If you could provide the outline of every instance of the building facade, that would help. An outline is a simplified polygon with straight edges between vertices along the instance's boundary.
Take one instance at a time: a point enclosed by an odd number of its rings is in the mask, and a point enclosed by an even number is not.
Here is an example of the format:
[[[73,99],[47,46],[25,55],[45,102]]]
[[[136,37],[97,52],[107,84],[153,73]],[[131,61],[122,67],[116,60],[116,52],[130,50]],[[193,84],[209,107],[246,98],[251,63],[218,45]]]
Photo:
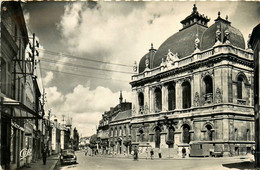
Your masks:
[[[259,61],[260,53],[260,24],[259,24],[253,29],[251,38],[249,43],[254,51],[254,102],[255,120],[255,140],[256,144],[255,155],[255,162],[256,168],[260,168],[260,140],[259,129],[260,125],[259,112],[259,88],[260,90],[259,85],[259,65],[260,59]]]
[[[131,149],[130,144],[131,146],[131,133],[130,124],[132,113],[131,106],[132,108],[132,103],[128,102],[123,102],[123,99],[122,92],[120,92],[119,103],[117,106],[113,107],[110,108],[110,110],[105,112],[102,116],[102,118],[99,123],[98,130],[97,128],[98,146],[99,150],[101,149],[100,153],[105,154],[128,154]]]
[[[1,114],[0,126],[1,138],[0,156],[1,160],[1,167],[4,169],[16,169],[29,163],[33,159],[34,155],[32,151],[37,146],[34,142],[35,136],[33,131],[37,131],[38,119],[41,119],[43,115],[41,108],[40,98],[41,94],[38,90],[39,88],[35,77],[32,72],[32,64],[35,60],[25,59],[25,50],[29,40],[27,30],[24,19],[23,12],[20,2],[1,2],[1,45],[0,72],[1,78],[0,82]]]
[[[223,19],[219,12],[214,24],[208,27],[209,18],[199,13],[195,4],[191,14],[181,21],[183,28],[178,32],[169,37],[157,50],[151,46],[148,53],[144,55],[139,62],[138,73],[132,76],[131,86],[134,98],[132,111],[131,126],[131,135],[132,145],[138,147],[141,152],[147,147],[154,148],[155,152],[168,152],[168,148],[172,148],[171,152],[175,155],[181,154],[182,148],[186,148],[187,154],[193,156],[197,156],[196,147],[207,149],[205,156],[219,152],[225,155],[241,155],[250,153],[254,143],[254,122],[253,99],[253,56],[252,49],[245,47],[245,42],[242,33],[237,29],[233,27],[227,17]]]

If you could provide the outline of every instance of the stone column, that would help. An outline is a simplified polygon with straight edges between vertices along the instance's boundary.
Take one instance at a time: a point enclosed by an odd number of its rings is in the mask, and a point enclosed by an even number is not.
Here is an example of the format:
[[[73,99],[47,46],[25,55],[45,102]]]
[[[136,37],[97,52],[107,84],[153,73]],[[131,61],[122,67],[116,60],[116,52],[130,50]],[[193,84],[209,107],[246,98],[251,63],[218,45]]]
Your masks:
[[[168,96],[167,93],[168,95],[168,90],[166,86],[163,85],[162,88],[162,111],[168,111]]]
[[[138,115],[139,107],[138,98],[138,94],[136,90],[132,90],[133,101],[132,110],[133,108],[132,116],[134,116]]]
[[[150,103],[149,101],[150,105],[149,109],[151,113],[154,113],[154,88],[150,87],[149,89],[150,93]]]
[[[182,90],[181,83],[179,80],[176,84],[176,109],[181,109],[182,107]]]
[[[174,148],[178,148],[177,147],[181,142],[182,144],[181,137],[181,133],[182,135],[181,131],[175,131],[174,134]]]
[[[160,140],[161,138],[160,143],[160,148],[166,148],[167,147],[166,140],[166,133],[165,132],[161,132]]]

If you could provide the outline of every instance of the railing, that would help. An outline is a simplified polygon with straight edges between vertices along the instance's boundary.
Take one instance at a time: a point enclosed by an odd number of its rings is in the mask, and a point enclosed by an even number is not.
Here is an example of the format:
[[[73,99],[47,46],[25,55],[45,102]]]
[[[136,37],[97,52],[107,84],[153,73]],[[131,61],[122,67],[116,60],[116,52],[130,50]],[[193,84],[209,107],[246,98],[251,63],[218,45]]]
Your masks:
[[[230,45],[222,44],[224,45],[220,45],[207,50],[192,54],[184,58],[183,58],[176,62],[177,67],[186,65],[198,60],[205,59],[214,55],[216,55],[220,53],[225,53],[223,54],[231,53],[236,55],[239,57],[251,60],[253,60],[253,53],[244,49],[241,49]],[[137,80],[154,75],[155,75],[161,72],[161,66],[157,67],[148,71],[149,72],[144,72],[139,74],[133,75],[132,78],[133,81]]]
[[[246,100],[241,99],[237,99],[237,104],[246,105]]]

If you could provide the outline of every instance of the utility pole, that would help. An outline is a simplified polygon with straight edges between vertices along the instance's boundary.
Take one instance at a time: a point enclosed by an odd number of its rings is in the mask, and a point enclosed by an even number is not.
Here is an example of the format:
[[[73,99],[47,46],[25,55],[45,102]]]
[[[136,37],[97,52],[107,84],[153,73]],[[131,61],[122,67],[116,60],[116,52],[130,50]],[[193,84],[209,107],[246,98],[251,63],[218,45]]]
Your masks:
[[[35,47],[39,48],[39,43],[36,39],[35,41],[35,33],[33,33],[33,38],[32,36],[33,41],[31,46],[31,43],[29,43],[31,51],[31,53],[29,53],[30,59],[31,57],[32,67],[32,75],[34,75],[35,64],[36,65],[38,61],[35,60],[35,56],[39,56],[39,52],[35,49]]]

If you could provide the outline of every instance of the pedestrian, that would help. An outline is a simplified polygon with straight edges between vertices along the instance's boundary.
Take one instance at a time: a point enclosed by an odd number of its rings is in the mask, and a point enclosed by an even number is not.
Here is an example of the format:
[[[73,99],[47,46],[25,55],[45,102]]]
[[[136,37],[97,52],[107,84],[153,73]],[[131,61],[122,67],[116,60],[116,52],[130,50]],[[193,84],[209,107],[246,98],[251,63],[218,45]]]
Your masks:
[[[159,158],[163,157],[162,156],[160,147],[158,153]]]
[[[86,157],[88,153],[88,149],[86,149],[85,154]]]
[[[42,151],[43,165],[47,165],[46,164],[47,150],[47,149],[44,145]]]
[[[153,159],[154,152],[152,148],[150,152],[151,159]]]
[[[137,146],[135,146],[134,153],[134,160],[138,160],[138,151]]]
[[[185,158],[186,154],[186,150],[183,146],[182,151],[182,158]]]

